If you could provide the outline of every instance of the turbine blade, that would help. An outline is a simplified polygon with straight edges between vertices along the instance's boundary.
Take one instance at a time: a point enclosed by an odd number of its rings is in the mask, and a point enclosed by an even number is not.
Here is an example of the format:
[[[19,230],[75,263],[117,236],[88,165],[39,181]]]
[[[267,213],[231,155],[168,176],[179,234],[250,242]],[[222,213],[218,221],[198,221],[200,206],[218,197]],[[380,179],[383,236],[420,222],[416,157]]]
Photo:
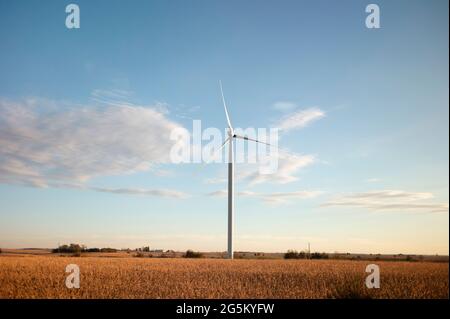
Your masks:
[[[235,134],[234,133],[234,137],[246,140],[252,141],[263,144],[270,146],[272,146],[271,144],[257,140],[257,139],[250,138],[248,137]]]
[[[217,150],[216,149],[212,156],[210,160],[211,160],[211,161],[215,159],[215,158],[218,154],[225,146],[230,140],[230,138],[229,136]]]
[[[229,129],[233,130],[229,116],[225,100],[223,90],[221,81],[219,81],[221,92],[222,99],[224,107],[225,113],[226,116]]]
[[[216,153],[221,150],[225,147],[226,143],[228,143],[230,139],[230,137],[228,137],[221,146],[217,151],[216,149]]]

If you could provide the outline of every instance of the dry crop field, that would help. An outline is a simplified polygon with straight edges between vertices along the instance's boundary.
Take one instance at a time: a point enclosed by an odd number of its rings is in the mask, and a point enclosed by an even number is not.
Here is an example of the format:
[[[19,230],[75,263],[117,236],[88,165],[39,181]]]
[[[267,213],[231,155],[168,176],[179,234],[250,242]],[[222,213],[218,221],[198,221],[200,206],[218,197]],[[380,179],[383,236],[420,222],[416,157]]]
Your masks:
[[[367,261],[322,260],[244,260],[143,258],[79,257],[62,257],[48,256],[16,256],[0,257],[0,298],[448,298],[448,263],[412,262],[377,262],[380,268],[381,278],[381,289],[367,289],[364,284]],[[65,285],[65,266],[72,263],[80,266],[80,289],[68,289]]]

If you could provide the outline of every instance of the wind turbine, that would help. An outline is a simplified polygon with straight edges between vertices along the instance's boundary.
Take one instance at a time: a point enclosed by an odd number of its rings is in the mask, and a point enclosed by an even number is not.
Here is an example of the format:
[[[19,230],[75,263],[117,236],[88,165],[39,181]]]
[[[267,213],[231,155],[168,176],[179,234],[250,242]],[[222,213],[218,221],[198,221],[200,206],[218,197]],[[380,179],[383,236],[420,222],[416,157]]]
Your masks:
[[[227,108],[225,100],[221,81],[219,81],[220,89],[228,127],[227,134],[228,132],[228,137],[217,151],[219,151],[229,143],[228,166],[228,247],[227,254],[229,259],[233,259],[233,242],[234,220],[234,149],[234,139],[238,138],[241,139],[255,142],[265,144],[270,146],[270,144],[254,139],[248,137],[235,134],[231,122]]]

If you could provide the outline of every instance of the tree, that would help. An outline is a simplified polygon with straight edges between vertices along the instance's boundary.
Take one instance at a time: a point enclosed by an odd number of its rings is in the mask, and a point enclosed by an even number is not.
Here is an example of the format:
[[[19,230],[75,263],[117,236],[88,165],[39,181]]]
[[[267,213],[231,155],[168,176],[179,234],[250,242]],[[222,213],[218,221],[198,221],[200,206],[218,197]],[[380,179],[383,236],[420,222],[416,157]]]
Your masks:
[[[185,258],[201,258],[202,256],[202,254],[198,252],[195,252],[191,250],[187,250],[185,254],[182,256]]]
[[[297,251],[293,250],[288,250],[287,253],[284,254],[284,258],[287,259],[298,259],[299,257],[299,253]]]
[[[315,252],[313,253],[312,253],[310,258],[313,259],[328,259],[328,254],[324,253]]]
[[[69,245],[62,245],[57,248],[52,250],[53,253],[81,253],[82,251],[86,251],[86,247],[83,245],[81,245],[72,243]]]

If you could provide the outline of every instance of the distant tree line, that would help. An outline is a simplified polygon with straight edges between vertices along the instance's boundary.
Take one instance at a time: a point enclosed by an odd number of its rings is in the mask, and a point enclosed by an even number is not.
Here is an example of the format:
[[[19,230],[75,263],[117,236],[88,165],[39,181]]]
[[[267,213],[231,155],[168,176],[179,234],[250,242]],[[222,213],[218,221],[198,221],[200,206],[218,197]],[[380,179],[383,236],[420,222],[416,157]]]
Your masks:
[[[84,252],[106,252],[108,253],[117,252],[117,249],[111,248],[88,248],[84,245],[75,244],[71,243],[70,245],[60,245],[58,248],[52,249],[53,254],[54,253],[69,253],[78,254]]]
[[[134,249],[136,250],[134,251],[141,252],[149,252],[162,253],[165,251],[162,249],[151,249],[150,246],[145,246],[143,247]],[[169,250],[166,251],[169,252]]]
[[[294,250],[288,250],[287,253],[284,254],[284,258],[287,259],[327,259],[329,258],[328,254],[324,253],[315,252],[313,253],[303,252],[305,251],[298,252]]]

